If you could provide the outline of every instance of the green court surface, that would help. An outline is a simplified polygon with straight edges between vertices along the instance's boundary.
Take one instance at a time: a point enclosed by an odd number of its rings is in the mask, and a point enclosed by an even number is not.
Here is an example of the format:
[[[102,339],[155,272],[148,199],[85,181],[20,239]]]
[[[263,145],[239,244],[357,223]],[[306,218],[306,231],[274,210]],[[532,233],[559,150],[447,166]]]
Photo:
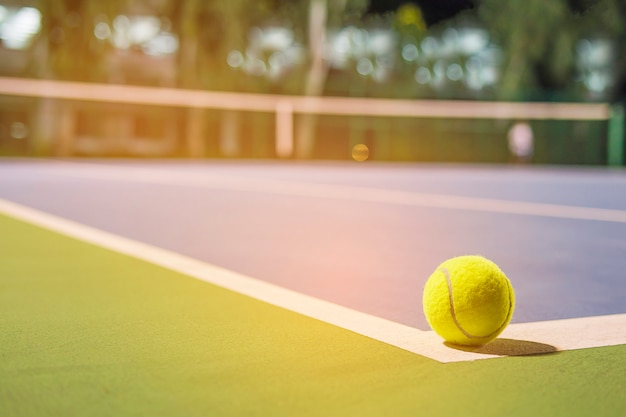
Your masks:
[[[0,416],[476,416],[623,416],[626,412],[626,345],[592,349],[444,364],[133,258],[85,243],[0,215]]]

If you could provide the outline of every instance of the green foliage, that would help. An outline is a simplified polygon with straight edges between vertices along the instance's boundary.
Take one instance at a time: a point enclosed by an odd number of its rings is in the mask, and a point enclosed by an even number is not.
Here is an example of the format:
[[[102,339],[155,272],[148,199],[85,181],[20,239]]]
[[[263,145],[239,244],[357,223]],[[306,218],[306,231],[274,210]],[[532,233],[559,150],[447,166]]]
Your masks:
[[[181,2],[170,0],[172,5],[172,15],[175,31],[179,34],[181,47],[179,57],[180,85],[184,87],[201,87],[220,90],[251,90],[266,89],[258,80],[239,78],[226,64],[227,53],[234,49],[243,51],[246,46],[250,29],[256,26],[272,23],[291,27],[299,38],[305,34],[308,1],[258,0],[253,2],[244,0],[217,1],[191,0]]]
[[[40,71],[44,75],[58,78],[91,81],[102,81],[105,71],[103,64],[108,45],[96,39],[93,35],[95,20],[99,18],[113,15],[124,6],[127,0],[115,0],[104,2],[96,0],[40,0],[35,4],[42,12],[42,36],[39,42],[43,42],[48,55],[47,68]]]
[[[345,25],[355,24],[361,21],[365,12],[369,6],[369,0],[328,0],[328,11],[329,9],[328,23],[330,27],[339,27]]]
[[[555,47],[569,49],[571,45],[571,30],[568,24],[568,10],[565,0],[554,0],[550,1],[538,0],[514,1],[482,0],[479,9],[479,16],[486,25],[499,44],[503,46],[508,56],[504,69],[500,87],[500,98],[511,99],[519,98],[519,94],[526,89],[535,86],[537,81],[534,69],[537,65],[545,60],[548,55],[557,55],[561,61],[555,66],[549,65],[549,71],[555,76],[563,76],[572,65],[572,61],[566,52],[553,49]]]
[[[89,81],[110,81],[109,58],[113,50],[110,42],[96,39],[93,35],[94,26],[99,20],[111,25],[115,15],[126,13],[151,13],[168,20],[179,39],[179,50],[175,59],[178,74],[177,85],[183,87],[266,92],[273,91],[292,93],[302,93],[310,61],[305,62],[277,84],[262,77],[252,77],[232,69],[226,63],[227,54],[233,50],[246,51],[251,28],[271,25],[287,27],[293,31],[297,42],[306,48],[309,42],[309,14],[310,0],[87,0],[34,0],[33,4],[43,13],[43,31],[39,41],[48,56],[43,66],[34,72],[42,76]],[[581,38],[608,38],[617,41],[617,51],[626,50],[626,0],[526,0],[522,1],[478,0],[472,16],[482,22],[491,34],[492,38],[506,53],[497,94],[500,99],[524,99],[534,92],[542,90],[566,91],[572,89],[576,75],[576,45]],[[391,27],[404,39],[409,38],[418,40],[428,32],[419,8],[409,5],[402,6],[396,12],[381,16],[364,16],[370,0],[320,0],[327,4],[327,28],[341,28],[349,25]],[[624,85],[626,76],[626,54],[618,53],[615,72]]]
[[[577,41],[585,37],[605,37],[621,43],[623,49],[626,17],[626,0],[582,0],[578,1],[556,0],[533,0],[517,1],[479,0],[478,15],[499,44],[503,47],[508,55],[499,90],[499,97],[505,99],[523,99],[528,91],[543,89],[561,90],[572,84],[575,74],[575,65],[574,52]]]

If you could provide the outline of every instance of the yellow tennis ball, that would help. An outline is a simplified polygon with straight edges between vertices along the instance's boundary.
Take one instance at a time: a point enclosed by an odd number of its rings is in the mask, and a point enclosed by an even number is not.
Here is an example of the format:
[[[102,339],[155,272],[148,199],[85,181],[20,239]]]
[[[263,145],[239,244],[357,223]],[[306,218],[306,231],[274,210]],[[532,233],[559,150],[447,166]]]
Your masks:
[[[481,256],[461,256],[444,261],[429,278],[425,285],[423,297],[423,307],[426,318],[432,329],[448,342],[461,345],[483,345],[494,339],[503,331],[510,321],[513,313],[515,302],[514,292],[509,280],[495,263]]]

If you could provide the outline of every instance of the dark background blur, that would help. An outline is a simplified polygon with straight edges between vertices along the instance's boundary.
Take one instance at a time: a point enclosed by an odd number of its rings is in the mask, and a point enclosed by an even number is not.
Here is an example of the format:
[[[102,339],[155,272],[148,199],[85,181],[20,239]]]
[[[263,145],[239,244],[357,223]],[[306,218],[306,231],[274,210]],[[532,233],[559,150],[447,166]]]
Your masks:
[[[443,0],[437,1],[353,0],[0,0],[0,76],[20,77],[256,93],[377,98],[545,102],[586,102],[621,103],[626,97],[626,0]],[[328,117],[315,121],[317,144],[300,157],[342,160],[355,143],[366,143],[376,160],[507,162],[510,157],[505,145],[490,142],[504,137],[510,124],[479,120],[443,121],[387,121],[382,118],[369,122]],[[41,122],[46,110],[28,100],[0,97],[0,153],[9,154],[128,155],[128,149],[89,150],[90,145],[59,151],[53,122]],[[577,123],[536,123],[533,127],[538,139],[534,163],[606,164],[606,126],[582,121]],[[274,157],[270,138],[271,118],[226,115],[209,111],[205,114],[207,143],[200,156],[217,157]],[[174,121],[165,126],[150,120],[163,118],[158,111],[142,110],[133,123],[133,135],[148,138],[169,130],[170,144],[151,153],[156,156],[185,156],[179,138],[185,135],[184,121]],[[78,116],[73,134],[82,137],[103,136],[96,111]],[[222,139],[225,116],[239,126],[239,143],[226,152]],[[430,143],[445,137],[452,141],[468,138],[463,146]],[[403,138],[410,131],[423,133],[417,141]],[[182,109],[169,109],[171,116],[183,120]],[[335,137],[347,137],[347,143],[336,144]],[[552,138],[553,145],[544,144],[540,138]],[[392,134],[396,144],[383,143]],[[258,132],[258,138],[249,138],[251,131]]]

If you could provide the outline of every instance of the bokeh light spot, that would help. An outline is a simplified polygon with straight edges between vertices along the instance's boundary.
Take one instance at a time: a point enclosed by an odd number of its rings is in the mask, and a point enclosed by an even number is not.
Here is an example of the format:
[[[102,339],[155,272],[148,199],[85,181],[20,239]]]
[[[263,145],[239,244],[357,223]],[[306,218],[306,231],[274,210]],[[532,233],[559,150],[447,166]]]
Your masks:
[[[355,161],[360,162],[366,161],[369,157],[369,148],[364,144],[356,144],[352,149],[352,157]]]

